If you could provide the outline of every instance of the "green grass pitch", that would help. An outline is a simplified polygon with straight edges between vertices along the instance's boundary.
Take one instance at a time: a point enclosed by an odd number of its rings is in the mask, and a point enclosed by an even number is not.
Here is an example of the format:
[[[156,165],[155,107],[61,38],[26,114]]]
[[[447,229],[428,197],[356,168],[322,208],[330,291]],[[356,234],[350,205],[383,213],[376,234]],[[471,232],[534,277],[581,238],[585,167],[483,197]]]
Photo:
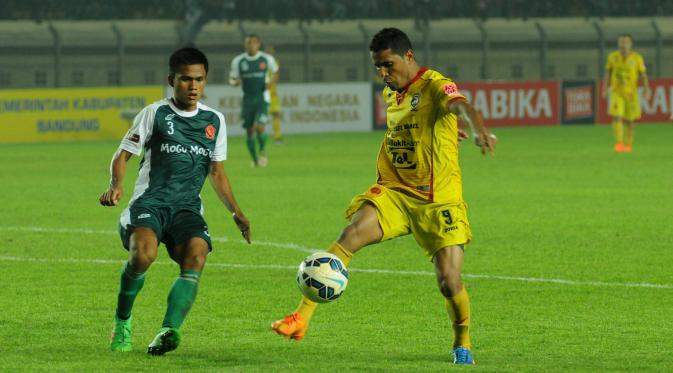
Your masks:
[[[445,371],[455,369],[450,363],[451,330],[430,264],[409,236],[364,249],[352,260],[350,285],[341,300],[319,307],[306,338],[300,344],[282,339],[270,331],[270,323],[294,308],[299,296],[294,278],[296,265],[313,248],[326,248],[346,224],[342,215],[351,198],[371,186],[375,177],[375,158],[383,133],[287,136],[285,146],[270,145],[270,167],[252,170],[242,137],[230,139],[229,159],[225,165],[240,205],[251,220],[253,245],[246,246],[208,184],[202,193],[215,249],[208,260],[196,302],[183,328],[184,340],[179,349],[160,358],[150,357],[144,352],[162,321],[167,291],[178,272],[162,248],[135,306],[134,352],[126,354],[110,353],[108,346],[120,270],[126,255],[115,232],[121,208],[103,208],[96,201],[108,183],[108,164],[118,142],[18,145],[0,145],[0,269],[3,279],[0,294],[0,371],[408,371]],[[613,154],[610,126],[579,126],[494,130],[500,141],[495,156],[482,157],[476,147],[468,143],[460,145],[464,187],[474,239],[467,252],[464,273],[473,308],[472,333],[476,366],[470,369],[489,372],[598,371],[673,371],[673,275],[672,190],[673,182],[672,131],[671,125],[638,125],[633,154]],[[123,205],[127,203],[137,171],[137,157],[130,164]]]

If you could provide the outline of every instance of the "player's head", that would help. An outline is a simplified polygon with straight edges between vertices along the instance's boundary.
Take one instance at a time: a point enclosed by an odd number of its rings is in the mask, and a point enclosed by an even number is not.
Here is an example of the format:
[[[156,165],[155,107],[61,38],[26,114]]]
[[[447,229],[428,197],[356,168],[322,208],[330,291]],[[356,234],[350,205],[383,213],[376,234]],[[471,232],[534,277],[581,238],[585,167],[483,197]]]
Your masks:
[[[247,35],[244,42],[244,46],[247,54],[251,56],[254,56],[259,50],[261,46],[261,39],[258,35],[254,34],[251,34]]]
[[[169,60],[170,72],[168,78],[168,83],[173,89],[173,97],[181,109],[190,111],[195,109],[198,102],[201,99],[206,82],[208,70],[208,61],[206,56],[199,50],[195,48],[187,47],[176,51],[171,55]]]
[[[377,33],[372,39],[369,46],[372,59],[380,76],[388,87],[394,90],[400,89],[406,85],[414,77],[418,70],[418,65],[415,59],[411,43],[406,34],[397,28],[384,28]]]
[[[625,52],[630,52],[633,44],[633,38],[631,34],[625,33],[618,36],[618,47],[620,51]]]

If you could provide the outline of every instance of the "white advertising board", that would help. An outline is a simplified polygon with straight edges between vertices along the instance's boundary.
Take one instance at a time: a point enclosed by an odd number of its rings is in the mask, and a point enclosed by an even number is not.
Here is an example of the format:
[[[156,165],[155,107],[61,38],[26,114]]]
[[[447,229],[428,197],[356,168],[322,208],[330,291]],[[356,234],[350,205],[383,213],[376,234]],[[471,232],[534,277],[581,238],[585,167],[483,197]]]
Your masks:
[[[370,131],[372,127],[372,91],[371,84],[366,82],[356,82],[354,83],[307,83],[299,84],[291,83],[278,85],[278,94],[281,102],[282,124],[282,130],[283,134],[330,132],[358,132]],[[226,118],[228,135],[239,135],[245,133],[241,125],[240,110],[242,95],[241,88],[227,85],[217,85],[213,84],[206,86],[203,103],[222,112]],[[173,95],[171,88],[167,87],[167,96]],[[271,126],[269,122],[267,132],[271,133]]]

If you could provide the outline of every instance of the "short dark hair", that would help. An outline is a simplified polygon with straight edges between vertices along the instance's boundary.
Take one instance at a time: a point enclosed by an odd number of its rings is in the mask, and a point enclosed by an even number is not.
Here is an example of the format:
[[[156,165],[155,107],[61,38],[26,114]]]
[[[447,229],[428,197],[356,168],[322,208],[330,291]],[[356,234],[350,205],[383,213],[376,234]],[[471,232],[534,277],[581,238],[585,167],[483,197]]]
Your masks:
[[[402,56],[409,50],[413,50],[411,43],[407,35],[402,31],[396,28],[384,28],[375,34],[370,43],[369,48],[371,52],[378,52],[386,49],[390,49],[395,53]]]
[[[633,38],[631,34],[627,33],[623,33],[618,36],[620,37],[628,37],[632,42],[633,40]]]
[[[246,38],[254,38],[261,42],[261,38],[258,34],[252,33],[246,35]]]
[[[185,47],[175,51],[170,57],[169,62],[170,71],[170,75],[174,77],[182,65],[195,65],[200,64],[204,65],[205,70],[207,75],[209,66],[208,64],[208,60],[204,53],[197,49],[192,47]]]

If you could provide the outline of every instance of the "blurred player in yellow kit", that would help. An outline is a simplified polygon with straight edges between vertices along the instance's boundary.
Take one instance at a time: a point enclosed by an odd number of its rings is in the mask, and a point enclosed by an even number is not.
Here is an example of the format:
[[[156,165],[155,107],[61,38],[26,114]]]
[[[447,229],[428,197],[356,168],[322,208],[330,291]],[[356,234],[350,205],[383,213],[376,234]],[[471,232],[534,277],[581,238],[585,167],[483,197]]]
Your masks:
[[[277,78],[273,83],[270,88],[271,102],[270,101],[269,111],[271,116],[274,140],[275,144],[282,144],[283,142],[281,130],[281,121],[282,117],[280,100],[277,91]],[[271,45],[265,45],[264,51],[268,54],[276,58],[276,62],[277,66],[280,66],[276,54],[275,48]]]
[[[414,238],[434,264],[439,288],[446,301],[446,308],[453,325],[454,332],[453,355],[455,364],[473,364],[469,332],[470,318],[470,301],[461,279],[464,249],[472,237],[462,193],[461,173],[458,161],[458,142],[467,135],[458,129],[457,117],[471,126],[483,153],[493,152],[495,140],[484,126],[480,116],[459,91],[455,83],[435,71],[418,66],[408,35],[395,28],[384,28],[373,37],[369,47],[373,62],[386,85],[383,96],[387,104],[387,129],[377,159],[377,182],[364,193],[355,197],[345,215],[350,223],[328,250],[348,265],[353,254],[365,246],[412,233]],[[303,297],[295,311],[284,318],[273,323],[272,328],[276,333],[298,341],[304,337],[317,304]]]
[[[648,101],[651,96],[651,91],[647,77],[644,59],[639,53],[632,51],[633,40],[631,34],[621,34],[618,39],[618,50],[609,54],[606,62],[602,94],[604,99],[609,96],[609,106],[608,113],[613,119],[612,123],[615,140],[614,152],[631,152],[634,138],[634,120],[640,119],[641,115],[639,100],[637,91],[639,75],[641,77],[645,91],[645,97]]]

